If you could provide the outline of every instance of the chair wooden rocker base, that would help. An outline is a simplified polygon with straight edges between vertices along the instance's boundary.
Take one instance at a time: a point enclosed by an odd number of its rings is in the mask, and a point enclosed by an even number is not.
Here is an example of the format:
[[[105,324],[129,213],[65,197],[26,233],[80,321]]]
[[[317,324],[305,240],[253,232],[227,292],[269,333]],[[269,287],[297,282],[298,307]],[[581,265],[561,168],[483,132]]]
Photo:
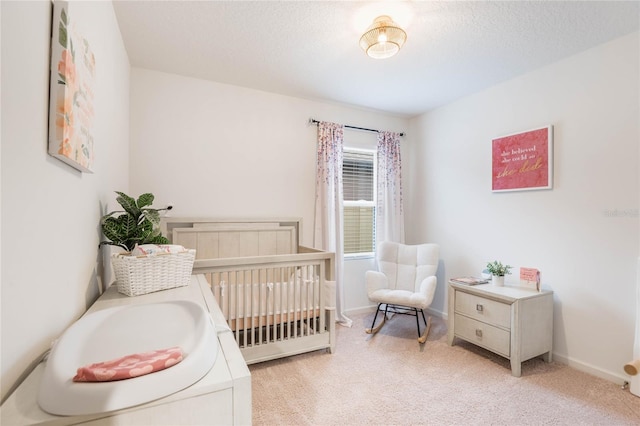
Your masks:
[[[375,334],[382,328],[387,318],[387,313],[406,315],[415,316],[416,320],[418,335],[418,341],[421,345],[425,343],[431,327],[431,317],[425,318],[423,309],[411,307],[395,305],[384,303],[379,303],[371,327],[364,330],[368,334]],[[425,331],[421,334],[419,318],[418,312],[421,314],[425,325]],[[382,320],[378,326],[374,327],[377,317],[379,312],[384,312]],[[386,305],[384,309],[380,309],[382,305]]]

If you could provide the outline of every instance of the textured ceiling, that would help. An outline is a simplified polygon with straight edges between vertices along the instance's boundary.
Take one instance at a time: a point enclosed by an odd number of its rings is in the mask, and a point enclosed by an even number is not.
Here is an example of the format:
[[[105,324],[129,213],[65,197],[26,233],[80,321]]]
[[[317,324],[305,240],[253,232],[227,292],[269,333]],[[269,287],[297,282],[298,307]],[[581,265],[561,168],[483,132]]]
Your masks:
[[[410,117],[421,113],[602,43],[638,30],[640,18],[639,1],[513,1],[397,1],[375,2],[353,1],[116,1],[114,7],[131,65],[298,97],[344,103]],[[408,39],[403,49],[393,58],[382,60],[369,59],[358,45],[359,37],[376,16],[387,13],[407,31]]]

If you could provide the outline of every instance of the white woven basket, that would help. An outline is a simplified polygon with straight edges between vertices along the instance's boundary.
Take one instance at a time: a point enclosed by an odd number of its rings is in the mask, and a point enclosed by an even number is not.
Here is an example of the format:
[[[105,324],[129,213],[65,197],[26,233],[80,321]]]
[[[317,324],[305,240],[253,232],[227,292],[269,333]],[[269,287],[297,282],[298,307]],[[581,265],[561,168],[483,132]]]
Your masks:
[[[116,278],[118,292],[130,296],[136,296],[167,289],[185,286],[189,284],[195,257],[196,250],[191,249],[181,253],[163,254],[151,256],[142,256],[138,257],[127,254],[113,254],[112,263]]]

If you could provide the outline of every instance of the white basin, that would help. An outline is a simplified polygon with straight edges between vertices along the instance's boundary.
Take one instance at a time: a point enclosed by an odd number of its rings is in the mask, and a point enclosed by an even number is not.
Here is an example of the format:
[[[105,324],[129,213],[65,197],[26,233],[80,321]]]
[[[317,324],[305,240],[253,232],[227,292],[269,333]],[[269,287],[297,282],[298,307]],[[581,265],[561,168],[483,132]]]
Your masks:
[[[218,352],[218,343],[215,330],[210,316],[199,304],[183,300],[166,302],[134,305],[105,309],[83,316],[66,331],[53,347],[46,363],[38,396],[38,403],[43,410],[55,415],[80,415],[100,413],[121,409],[148,402],[172,394],[191,385],[206,375],[215,362]],[[181,347],[185,356],[181,362],[167,369],[130,379],[110,382],[77,383],[72,380],[78,368],[93,363],[114,359],[126,355],[173,347]]]

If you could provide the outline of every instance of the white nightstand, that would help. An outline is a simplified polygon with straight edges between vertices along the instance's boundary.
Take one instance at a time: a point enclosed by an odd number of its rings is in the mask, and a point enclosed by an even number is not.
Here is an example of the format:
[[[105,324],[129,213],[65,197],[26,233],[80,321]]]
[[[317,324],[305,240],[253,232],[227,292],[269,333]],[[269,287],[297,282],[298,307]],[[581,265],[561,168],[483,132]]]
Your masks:
[[[520,377],[522,362],[540,355],[549,363],[552,359],[553,323],[553,291],[539,291],[508,285],[499,287],[489,284],[471,286],[448,281],[448,344],[453,345],[455,336],[489,350],[510,360],[513,376]]]

